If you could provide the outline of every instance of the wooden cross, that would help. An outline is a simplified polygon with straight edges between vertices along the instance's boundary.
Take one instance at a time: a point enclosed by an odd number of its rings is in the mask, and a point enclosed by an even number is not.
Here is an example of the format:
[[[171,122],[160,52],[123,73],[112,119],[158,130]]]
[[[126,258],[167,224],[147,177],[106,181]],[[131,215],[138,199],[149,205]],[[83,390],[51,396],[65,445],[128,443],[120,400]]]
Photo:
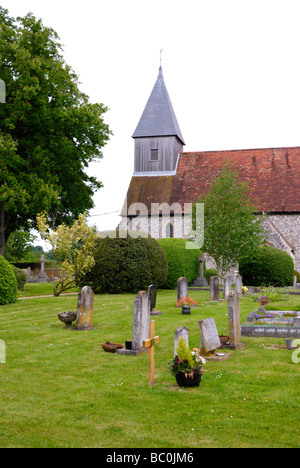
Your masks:
[[[159,336],[155,336],[155,322],[154,320],[150,321],[149,335],[149,339],[144,341],[143,342],[143,348],[148,348],[149,350],[149,385],[151,388],[154,384],[154,349],[155,345],[159,343]]]

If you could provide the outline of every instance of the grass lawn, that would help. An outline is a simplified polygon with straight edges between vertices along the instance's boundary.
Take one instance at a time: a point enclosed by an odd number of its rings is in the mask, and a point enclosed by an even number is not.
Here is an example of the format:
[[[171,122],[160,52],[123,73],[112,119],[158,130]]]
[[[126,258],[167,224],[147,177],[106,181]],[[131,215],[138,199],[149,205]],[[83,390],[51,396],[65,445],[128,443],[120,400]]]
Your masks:
[[[178,388],[166,366],[173,355],[175,329],[185,325],[190,331],[190,347],[199,346],[200,337],[198,320],[214,316],[219,334],[228,334],[227,302],[209,303],[209,292],[195,291],[190,294],[199,304],[190,316],[182,315],[180,309],[176,308],[176,291],[158,291],[157,308],[164,314],[156,317],[156,332],[161,338],[155,349],[155,387],[148,387],[148,356],[121,356],[103,352],[101,343],[107,341],[122,342],[131,339],[134,295],[97,295],[95,299],[93,324],[97,329],[84,332],[68,331],[57,317],[57,313],[77,309],[77,296],[50,297],[19,299],[16,304],[0,307],[0,339],[6,344],[6,364],[0,364],[0,447],[76,447],[143,448],[254,447],[300,447],[299,408],[299,380],[300,364],[292,363],[292,351],[287,350],[283,339],[242,338],[248,347],[241,351],[233,351],[231,359],[220,363],[208,362],[199,388]],[[242,323],[257,306],[249,296],[240,300]],[[300,296],[287,296],[285,301],[272,305],[282,310],[292,310],[299,306]],[[36,286],[35,295],[40,290]]]

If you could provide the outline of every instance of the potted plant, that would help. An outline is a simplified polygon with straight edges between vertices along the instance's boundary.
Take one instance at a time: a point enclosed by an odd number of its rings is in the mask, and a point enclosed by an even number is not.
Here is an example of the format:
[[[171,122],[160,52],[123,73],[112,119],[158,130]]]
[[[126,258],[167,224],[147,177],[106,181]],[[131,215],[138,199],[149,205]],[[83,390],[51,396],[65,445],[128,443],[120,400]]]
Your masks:
[[[183,295],[181,298],[176,304],[177,307],[182,307],[182,314],[191,314],[191,307],[196,307],[197,305],[196,301],[189,297],[185,298]]]
[[[176,349],[176,354],[174,358],[169,362],[169,367],[171,375],[175,376],[177,384],[182,387],[186,387],[199,386],[203,372],[202,366],[204,366],[206,362],[204,358],[200,356],[199,349],[195,348],[191,351],[184,340],[181,336],[178,343],[178,347]]]

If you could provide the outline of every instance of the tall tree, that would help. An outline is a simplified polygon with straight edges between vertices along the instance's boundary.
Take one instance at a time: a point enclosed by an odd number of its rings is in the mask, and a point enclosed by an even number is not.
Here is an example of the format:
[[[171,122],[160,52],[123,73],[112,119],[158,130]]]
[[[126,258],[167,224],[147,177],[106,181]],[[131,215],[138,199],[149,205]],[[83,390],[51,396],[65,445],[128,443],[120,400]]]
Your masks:
[[[198,200],[199,203],[204,203],[204,241],[203,250],[215,260],[218,272],[221,277],[225,275],[230,269],[238,265],[241,258],[246,257],[254,253],[259,246],[265,239],[264,221],[265,215],[258,214],[259,210],[254,201],[248,182],[242,182],[233,165],[226,161],[210,188],[206,196],[201,195]],[[197,229],[203,229],[202,223]]]
[[[90,162],[102,158],[102,148],[112,134],[102,118],[107,109],[103,104],[91,104],[89,98],[79,90],[79,79],[72,69],[64,61],[58,36],[54,30],[45,26],[31,14],[15,20],[8,15],[8,11],[0,7],[0,78],[6,83],[6,104],[0,104],[0,252],[4,254],[5,242],[13,231],[20,229],[28,229],[30,224],[35,226],[37,214],[46,210],[54,228],[63,222],[69,224],[80,214],[93,207],[92,195],[103,185],[94,177],[88,176],[85,171]]]

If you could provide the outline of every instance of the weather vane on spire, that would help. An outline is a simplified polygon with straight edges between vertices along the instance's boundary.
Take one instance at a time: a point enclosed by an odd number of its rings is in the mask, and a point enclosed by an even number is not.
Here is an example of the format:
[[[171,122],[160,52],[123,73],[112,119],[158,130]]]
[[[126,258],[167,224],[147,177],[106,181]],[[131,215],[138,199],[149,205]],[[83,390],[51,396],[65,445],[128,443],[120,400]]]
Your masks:
[[[162,65],[162,55],[163,49],[160,49],[160,68]]]

